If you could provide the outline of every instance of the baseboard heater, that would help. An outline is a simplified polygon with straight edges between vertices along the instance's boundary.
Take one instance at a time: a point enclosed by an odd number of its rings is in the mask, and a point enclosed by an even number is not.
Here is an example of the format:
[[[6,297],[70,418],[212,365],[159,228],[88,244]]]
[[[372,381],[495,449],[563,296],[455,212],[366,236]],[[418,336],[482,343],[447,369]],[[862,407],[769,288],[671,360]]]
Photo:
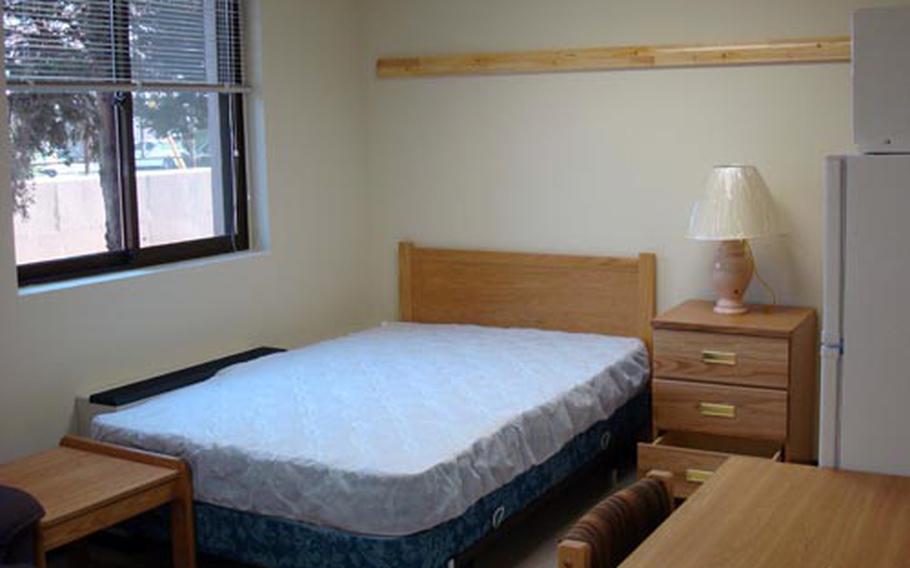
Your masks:
[[[197,365],[118,387],[77,397],[76,404],[76,431],[81,435],[89,435],[91,422],[94,417],[100,414],[120,411],[135,405],[143,401],[168,392],[208,380],[221,370],[230,366],[254,360],[269,355],[285,351],[284,349],[269,347],[260,347],[234,354]]]

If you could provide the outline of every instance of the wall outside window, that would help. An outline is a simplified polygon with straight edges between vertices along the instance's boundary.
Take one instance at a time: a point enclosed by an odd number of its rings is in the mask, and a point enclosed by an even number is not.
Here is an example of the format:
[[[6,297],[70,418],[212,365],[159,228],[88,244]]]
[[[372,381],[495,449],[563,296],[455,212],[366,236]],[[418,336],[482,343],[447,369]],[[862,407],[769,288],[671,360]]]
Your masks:
[[[96,178],[80,175],[37,179],[32,188],[33,203],[26,217],[18,214],[14,217],[16,240],[16,257],[20,264],[83,254],[105,250],[106,219],[103,199]],[[205,238],[217,233],[214,229],[213,201],[211,168],[191,168],[184,170],[172,170],[157,172],[137,172],[136,177],[140,208],[139,217],[143,232],[143,241],[163,243]]]

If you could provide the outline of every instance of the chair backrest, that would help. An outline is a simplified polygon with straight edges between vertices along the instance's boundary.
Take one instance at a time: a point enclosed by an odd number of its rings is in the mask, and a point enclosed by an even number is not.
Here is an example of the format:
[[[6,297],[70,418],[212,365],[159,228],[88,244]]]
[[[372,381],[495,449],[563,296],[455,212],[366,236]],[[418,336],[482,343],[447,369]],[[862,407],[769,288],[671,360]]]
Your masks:
[[[34,544],[40,519],[44,516],[44,511],[40,504],[32,497],[26,493],[12,487],[0,486],[0,566],[5,566],[9,563],[29,563],[34,562],[35,548]]]
[[[673,496],[670,481],[658,474],[638,481],[632,485],[609,496],[586,514],[574,525],[559,545],[559,568],[615,568],[651,534],[673,511]]]

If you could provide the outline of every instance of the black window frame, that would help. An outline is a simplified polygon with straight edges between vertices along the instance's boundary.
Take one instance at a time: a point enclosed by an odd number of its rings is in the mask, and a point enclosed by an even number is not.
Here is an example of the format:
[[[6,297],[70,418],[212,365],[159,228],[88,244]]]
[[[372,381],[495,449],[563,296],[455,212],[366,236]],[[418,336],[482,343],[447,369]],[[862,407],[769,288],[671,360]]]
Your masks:
[[[218,128],[221,139],[222,194],[225,200],[225,234],[207,238],[141,247],[140,238],[135,159],[133,97],[133,91],[119,91],[115,93],[115,124],[123,249],[17,265],[18,282],[20,287],[43,284],[245,251],[250,249],[250,237],[245,135],[244,98],[242,92],[220,92],[201,88],[192,92],[217,94],[220,122]],[[129,66],[129,37],[115,37],[121,44],[114,52],[120,54],[116,65]],[[115,17],[129,18],[128,0],[114,0]],[[232,24],[239,30],[241,13],[237,10],[232,13],[236,19]],[[242,80],[241,69],[237,65],[235,81],[239,84]]]

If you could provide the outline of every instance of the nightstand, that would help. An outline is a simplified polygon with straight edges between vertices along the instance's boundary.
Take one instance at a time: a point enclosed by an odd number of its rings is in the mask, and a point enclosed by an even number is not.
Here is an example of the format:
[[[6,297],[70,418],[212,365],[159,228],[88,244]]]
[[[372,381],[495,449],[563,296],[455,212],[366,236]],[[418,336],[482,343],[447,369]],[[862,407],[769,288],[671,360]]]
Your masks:
[[[17,488],[32,495],[45,509],[45,516],[41,519],[36,547],[37,566],[46,567],[45,553],[165,504],[170,504],[172,548],[172,563],[177,568],[195,568],[196,564],[192,482],[190,470],[184,461],[176,458],[98,442],[90,439],[67,436],[61,440],[60,447],[0,465],[0,483]]]
[[[757,456],[794,462],[812,463],[816,454],[817,378],[817,320],[815,311],[809,308],[753,306],[748,314],[732,316],[714,314],[712,302],[693,299],[653,319],[654,343],[652,392],[654,442],[640,444],[638,451],[639,473],[657,469],[673,472],[675,494],[684,497],[692,493],[732,454]]]

